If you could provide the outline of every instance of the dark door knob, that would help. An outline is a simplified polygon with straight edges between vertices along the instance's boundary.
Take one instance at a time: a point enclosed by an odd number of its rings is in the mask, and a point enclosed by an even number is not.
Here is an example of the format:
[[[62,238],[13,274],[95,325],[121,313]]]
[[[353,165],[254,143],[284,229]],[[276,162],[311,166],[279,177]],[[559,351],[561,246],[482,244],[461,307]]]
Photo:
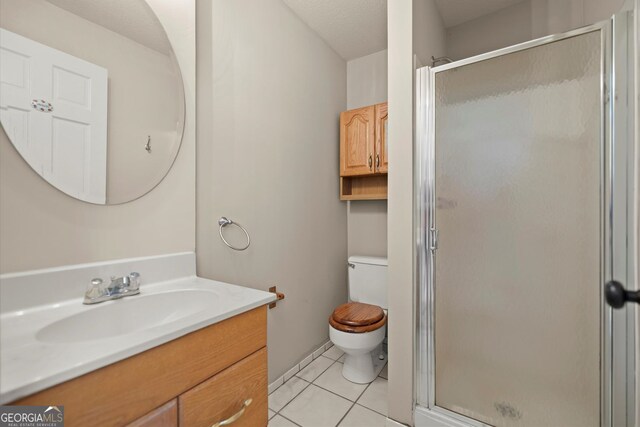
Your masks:
[[[605,297],[607,302],[612,308],[617,309],[622,308],[626,302],[634,302],[640,305],[640,291],[627,291],[620,282],[614,280],[609,282],[605,286]]]

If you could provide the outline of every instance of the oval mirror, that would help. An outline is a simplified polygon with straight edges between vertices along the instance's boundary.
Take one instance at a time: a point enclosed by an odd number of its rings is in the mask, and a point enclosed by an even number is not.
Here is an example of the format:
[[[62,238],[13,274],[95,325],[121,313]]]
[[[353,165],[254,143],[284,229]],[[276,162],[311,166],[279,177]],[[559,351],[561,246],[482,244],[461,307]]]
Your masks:
[[[12,144],[34,171],[56,188],[77,199],[96,204],[119,204],[139,198],[154,188],[166,176],[178,153],[182,139],[185,108],[182,77],[175,56],[163,27],[145,0],[0,0],[0,123]]]

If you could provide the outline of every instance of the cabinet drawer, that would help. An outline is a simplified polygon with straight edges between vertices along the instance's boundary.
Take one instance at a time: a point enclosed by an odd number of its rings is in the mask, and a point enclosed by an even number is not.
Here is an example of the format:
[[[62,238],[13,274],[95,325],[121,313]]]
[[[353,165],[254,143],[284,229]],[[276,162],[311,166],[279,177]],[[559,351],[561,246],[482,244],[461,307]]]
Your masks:
[[[178,427],[178,422],[177,399],[176,398],[135,421],[127,425],[127,427]]]
[[[179,422],[180,426],[197,427],[209,427],[216,423],[227,419],[239,413],[248,399],[252,399],[242,415],[233,423],[233,427],[247,427],[266,426],[268,418],[267,399],[267,351],[265,347],[199,385],[179,396]]]

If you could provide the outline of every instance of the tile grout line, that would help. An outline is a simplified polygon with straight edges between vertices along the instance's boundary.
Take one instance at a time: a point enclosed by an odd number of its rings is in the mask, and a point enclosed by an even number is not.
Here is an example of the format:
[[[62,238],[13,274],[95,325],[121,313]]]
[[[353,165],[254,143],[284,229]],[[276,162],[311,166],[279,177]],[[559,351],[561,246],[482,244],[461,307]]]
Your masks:
[[[348,401],[352,404],[338,422],[335,427],[339,426],[340,424],[353,408],[356,405],[357,401],[364,393],[369,387],[372,383],[368,383],[367,385],[356,399],[357,400],[352,400],[340,395],[317,384],[315,384],[315,380],[317,380],[322,374],[316,378],[312,384],[319,388],[332,394]],[[336,363],[341,363],[336,360],[334,363],[327,368],[327,370]]]
[[[357,404],[357,400],[364,394],[371,384],[370,382],[364,389],[361,394],[357,397],[355,401],[352,401],[352,405],[350,407],[340,420],[338,422],[335,427],[338,427],[346,417],[356,405]]]
[[[362,404],[359,404],[357,400],[355,403],[362,407],[370,410],[386,418],[388,418],[388,415],[383,414],[380,412],[376,410]],[[375,379],[366,387],[365,392],[369,387],[375,380]],[[359,397],[358,400],[364,395],[364,391]],[[382,377],[376,377],[376,379],[379,378],[381,378]],[[382,378],[386,381],[389,381],[386,379]]]
[[[283,386],[288,382],[295,377],[296,378],[308,384],[300,391],[296,394],[289,400],[285,404],[279,411],[274,411],[276,415],[278,414],[301,393],[308,388],[309,385],[313,384],[313,382],[328,370],[333,364],[337,362],[337,361],[325,356],[322,356],[328,359],[334,361],[330,365],[317,376],[313,381],[309,381],[303,378],[298,376],[297,373],[291,377],[270,394],[268,396],[276,392],[279,388]],[[323,355],[319,355],[315,360],[316,360]],[[273,411],[272,408],[267,408],[269,409]]]
[[[305,380],[299,377],[295,376],[293,377],[295,377],[300,380],[301,380],[306,383],[305,387],[303,388],[289,400],[284,404],[280,410],[276,411],[275,410],[276,415],[279,415],[281,411],[299,395],[311,385],[312,383]],[[273,409],[269,408],[270,409],[273,411]]]
[[[354,406],[359,406],[364,409],[368,410],[375,413],[376,414],[386,418],[390,418],[386,415],[382,413],[363,405],[356,402]]]
[[[283,386],[294,377],[295,377],[307,383],[305,387],[288,401],[279,411],[275,411],[274,417],[278,415],[293,423],[297,426],[301,426],[280,413],[290,404],[290,403],[312,385],[343,399],[350,401],[351,405],[344,415],[338,422],[337,426],[340,424],[353,408],[356,404],[386,418],[387,416],[373,409],[358,403],[359,400],[364,394],[375,380],[378,378],[388,381],[388,379],[381,377],[379,373],[373,381],[367,384],[367,385],[354,401],[349,399],[323,387],[315,383],[319,378],[335,364],[338,363],[342,364],[343,363],[321,354],[315,360],[320,357],[324,357],[332,361],[332,363],[310,382],[298,376],[297,373],[290,378],[280,386],[278,388]]]
[[[366,386],[363,390],[354,401],[335,392],[315,383],[316,380],[318,379],[328,370],[336,363],[342,363],[337,361],[333,361],[335,362],[331,365],[310,383],[310,385],[313,385],[334,395],[354,403],[355,405],[360,398],[361,398],[372,383],[378,378],[388,381],[388,380],[377,375],[372,382],[366,384]],[[363,408],[369,409],[381,415],[385,415],[377,411],[360,404]],[[302,392],[301,391],[298,395]]]
[[[356,403],[356,401],[354,401],[341,395],[337,394],[337,393],[323,387],[316,384],[311,384],[336,396],[346,400],[352,403]],[[366,391],[366,388],[365,389]]]
[[[355,404],[360,397],[361,397],[371,384],[372,383],[368,383],[361,393],[358,396],[355,400],[352,400],[333,391],[319,385],[315,383],[315,379],[312,384],[319,388],[337,396],[347,400],[354,403]],[[327,370],[332,366],[334,365],[332,364]],[[341,363],[336,361],[335,363]],[[320,376],[318,376],[317,380]],[[356,384],[358,383],[353,383]]]
[[[278,411],[277,410],[276,415],[280,415],[285,418],[287,418],[283,415],[279,413],[283,410],[297,397],[311,385],[316,385],[312,383],[314,382],[310,382],[296,375],[293,376],[307,383],[307,385],[290,400]],[[312,381],[314,381],[318,378],[331,367],[335,363],[337,363],[337,361],[333,361],[333,363],[331,364],[323,371]],[[290,379],[288,381],[292,379],[290,377]],[[283,382],[282,387],[284,384]],[[320,357],[322,356],[317,356]]]
[[[358,396],[358,398],[353,402],[356,403],[357,403],[359,399],[363,396],[367,389],[370,387],[371,383],[369,383],[362,393]]]
[[[359,404],[356,402],[357,405],[361,406],[361,407],[369,410],[373,412],[386,418],[388,418],[388,415],[386,415],[374,409],[373,409],[361,404]]]
[[[296,426],[298,427],[302,427],[301,425],[291,420],[285,416],[281,414],[276,414],[277,415],[283,418],[292,423]],[[275,417],[275,415],[274,414],[274,419]]]
[[[306,381],[312,384],[323,374],[335,363],[337,363],[338,362],[328,357],[322,355],[317,358],[313,360],[317,360],[320,357],[324,357],[333,362],[325,369],[315,378],[311,381]],[[299,378],[304,380],[304,379],[305,378],[299,377],[297,374],[293,376],[295,376]],[[300,373],[301,371],[297,372]]]
[[[335,427],[338,427],[347,416],[356,404],[355,402],[352,402],[351,406],[349,408],[346,412],[340,419],[336,425]]]

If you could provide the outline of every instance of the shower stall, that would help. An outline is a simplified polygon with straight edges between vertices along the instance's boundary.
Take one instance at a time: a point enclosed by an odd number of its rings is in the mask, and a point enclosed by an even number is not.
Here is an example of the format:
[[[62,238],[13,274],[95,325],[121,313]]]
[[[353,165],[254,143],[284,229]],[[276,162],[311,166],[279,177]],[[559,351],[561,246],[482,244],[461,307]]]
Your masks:
[[[635,84],[638,29],[633,0],[609,21],[432,68],[420,68],[416,75],[416,202],[415,223],[417,231],[416,378],[415,426],[634,427],[637,402],[635,376],[637,365],[635,304],[613,311],[604,301],[604,283],[615,279],[631,289],[636,288],[637,233],[634,185],[637,173]]]

